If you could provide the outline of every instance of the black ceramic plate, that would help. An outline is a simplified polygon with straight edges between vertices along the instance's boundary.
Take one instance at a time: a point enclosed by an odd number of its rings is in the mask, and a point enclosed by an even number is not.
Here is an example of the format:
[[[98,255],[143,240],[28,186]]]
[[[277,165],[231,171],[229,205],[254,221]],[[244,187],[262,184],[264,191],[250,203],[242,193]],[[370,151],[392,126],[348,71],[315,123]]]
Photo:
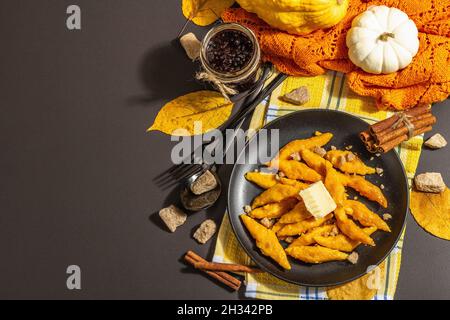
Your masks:
[[[361,245],[356,250],[359,255],[358,263],[354,265],[346,261],[325,263],[314,265],[304,263],[289,257],[292,269],[288,271],[284,270],[269,258],[261,254],[254,241],[243,225],[239,217],[243,212],[243,207],[251,203],[253,198],[262,192],[260,188],[249,182],[244,177],[244,173],[262,167],[254,164],[236,164],[232,172],[228,192],[228,212],[235,233],[239,241],[247,253],[262,269],[283,280],[300,285],[311,286],[331,286],[345,283],[361,276],[384,260],[397,243],[403,229],[408,208],[409,197],[407,180],[403,166],[396,152],[392,151],[379,157],[370,154],[359,139],[358,133],[366,129],[368,125],[362,120],[349,114],[337,111],[315,109],[295,112],[272,121],[264,128],[269,129],[279,129],[280,147],[295,139],[299,139],[311,137],[315,131],[330,132],[334,134],[334,139],[326,146],[328,150],[331,144],[342,150],[346,146],[353,146],[352,151],[357,152],[366,164],[384,169],[384,176],[374,175],[368,175],[367,179],[373,183],[385,186],[384,193],[390,203],[386,210],[376,203],[360,197],[358,199],[368,206],[372,210],[380,214],[389,213],[394,217],[388,223],[392,229],[391,233],[378,231],[372,235],[376,243],[375,247]],[[239,156],[240,163],[244,156],[248,156],[249,150],[248,144]],[[351,199],[356,195],[351,189],[347,189]],[[266,145],[259,145],[259,148],[267,149],[271,139]]]

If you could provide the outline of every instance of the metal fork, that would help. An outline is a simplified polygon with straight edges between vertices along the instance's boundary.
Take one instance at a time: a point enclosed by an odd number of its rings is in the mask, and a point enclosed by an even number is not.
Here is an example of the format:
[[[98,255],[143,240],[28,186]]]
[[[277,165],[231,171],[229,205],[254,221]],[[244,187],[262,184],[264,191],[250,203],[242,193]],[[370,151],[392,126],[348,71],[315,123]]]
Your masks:
[[[215,170],[217,164],[211,163],[204,163],[201,159],[196,158],[196,154],[203,154],[204,149],[214,150],[218,141],[214,140],[213,142],[205,143],[195,150],[180,164],[173,166],[156,177],[154,179],[155,184],[164,189],[168,188],[178,183],[185,181],[191,177],[207,170]],[[280,73],[264,88],[264,80],[259,92],[255,95],[254,93],[250,103],[230,118],[226,125],[220,130],[223,137],[227,129],[235,128],[233,135],[230,138],[226,139],[226,144],[224,150],[224,157],[234,144],[234,140],[248,115],[269,95],[287,78],[287,75]]]

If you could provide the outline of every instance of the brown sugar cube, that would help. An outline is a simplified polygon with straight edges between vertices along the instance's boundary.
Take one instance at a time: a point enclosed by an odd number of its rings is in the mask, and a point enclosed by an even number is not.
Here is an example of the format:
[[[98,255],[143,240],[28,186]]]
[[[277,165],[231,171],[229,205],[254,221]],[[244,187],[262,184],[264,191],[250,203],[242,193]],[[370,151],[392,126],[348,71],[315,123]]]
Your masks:
[[[193,33],[187,33],[180,38],[180,42],[182,46],[185,50],[187,55],[191,60],[195,60],[196,59],[200,56],[201,44],[201,43]]]
[[[440,173],[431,172],[427,172],[422,174],[417,175],[414,179],[415,185],[418,191],[434,193],[440,193],[446,190],[446,186]]]
[[[214,189],[217,185],[217,181],[214,175],[208,170],[207,170],[191,184],[191,190],[195,195],[199,195],[205,193]]]
[[[441,134],[437,133],[438,134],[435,134],[431,137],[424,143],[425,145],[426,146],[433,149],[439,149],[444,147],[447,145],[447,141],[445,139]]]
[[[159,215],[160,217],[166,225],[168,229],[172,232],[176,232],[175,231],[179,226],[183,225],[187,218],[187,214],[185,213],[181,210],[173,205],[171,205],[171,206],[164,208],[159,211]]]
[[[310,100],[310,97],[308,89],[306,86],[302,86],[296,89],[295,89],[288,93],[280,97],[281,100],[295,105],[302,105],[306,103]]]
[[[208,219],[203,222],[195,232],[193,236],[199,243],[204,244],[213,236],[217,229],[216,224],[213,220],[209,219]]]

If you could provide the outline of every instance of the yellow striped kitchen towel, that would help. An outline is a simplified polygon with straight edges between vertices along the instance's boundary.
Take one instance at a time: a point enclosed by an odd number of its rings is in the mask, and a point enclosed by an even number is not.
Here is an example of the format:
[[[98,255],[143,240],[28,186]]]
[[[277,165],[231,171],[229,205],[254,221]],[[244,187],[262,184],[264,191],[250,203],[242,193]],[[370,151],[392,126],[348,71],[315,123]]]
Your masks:
[[[314,77],[290,77],[279,87],[254,112],[250,125],[251,129],[257,129],[276,118],[297,110],[316,108],[339,110],[358,116],[370,124],[386,118],[392,115],[390,112],[377,110],[372,98],[363,97],[356,94],[349,89],[346,83],[344,74],[337,72],[331,71],[326,74]],[[278,279],[266,273],[259,274],[246,274],[245,283],[246,283],[245,296],[250,298],[291,300],[310,300],[329,299],[327,292],[329,288],[304,287],[288,283]],[[392,300],[395,294],[400,268],[403,241],[405,230],[395,248],[380,266],[371,271],[364,279],[372,294],[355,296],[361,299]],[[217,262],[251,264],[251,260],[241,247],[234,234],[227,215],[225,214],[219,231],[213,260]],[[397,147],[396,151],[399,155],[405,167],[410,183],[415,174],[421,151],[424,136],[417,136]],[[278,99],[281,95],[301,86],[307,86],[310,94],[310,101],[301,107],[290,105]]]

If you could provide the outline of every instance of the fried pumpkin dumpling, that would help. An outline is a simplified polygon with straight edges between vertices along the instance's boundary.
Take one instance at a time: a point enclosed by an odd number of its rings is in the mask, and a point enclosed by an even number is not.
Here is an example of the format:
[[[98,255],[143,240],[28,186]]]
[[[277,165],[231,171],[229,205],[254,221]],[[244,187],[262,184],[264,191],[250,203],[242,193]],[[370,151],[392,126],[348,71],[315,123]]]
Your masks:
[[[287,254],[294,258],[302,261],[307,263],[311,263],[315,264],[332,261],[342,261],[347,259],[348,254],[341,252],[337,250],[331,249],[315,245],[317,246],[291,246],[286,249]]]
[[[272,187],[278,183],[295,186],[301,186],[303,189],[309,186],[305,184],[296,180],[291,179],[287,178],[276,178],[276,174],[257,172],[252,171],[245,174],[245,178],[249,181],[254,183],[260,187],[264,189],[268,189]]]
[[[368,235],[351,220],[347,216],[343,207],[338,207],[335,211],[336,223],[340,231],[351,239],[368,245],[375,246],[373,239]]]
[[[307,183],[306,183],[291,179],[285,178],[280,178],[279,181],[279,183],[292,186],[296,188],[300,191],[305,189],[309,187],[311,185]]]
[[[311,218],[311,214],[308,211],[303,201],[299,201],[293,208],[293,209],[281,216],[279,222],[284,224],[288,224],[295,223]]]
[[[286,160],[290,159],[291,155],[297,152],[304,148],[306,149],[310,149],[316,146],[320,147],[328,143],[332,138],[334,134],[328,133],[322,133],[322,134],[306,139],[293,140],[287,144],[282,148],[280,150],[278,154],[268,165],[271,167],[278,167],[278,160]]]
[[[300,152],[302,160],[311,168],[315,170],[317,172],[324,177],[325,177],[326,173],[326,165],[328,161],[309,149],[302,149]]]
[[[346,173],[353,174],[357,174],[364,175],[369,174],[373,174],[377,171],[375,169],[364,164],[364,162],[351,151],[335,150],[329,150],[326,155],[325,158],[332,163],[333,166]]]
[[[352,209],[352,217],[356,220],[362,225],[368,227],[373,226],[379,229],[387,232],[391,231],[389,227],[385,221],[379,216],[366,207],[363,203],[357,201],[351,200],[347,200],[345,203],[345,207],[348,207]]]
[[[368,181],[363,177],[354,175],[356,176],[347,176],[347,186],[348,186],[357,191],[360,195],[365,197],[370,200],[374,201],[380,204],[382,207],[387,208],[388,203],[380,188]]]
[[[347,197],[346,190],[344,184],[346,182],[341,179],[342,175],[338,174],[338,173],[332,166],[329,162],[326,165],[326,169],[325,186],[331,195],[336,204],[341,205],[346,201]]]
[[[315,237],[318,236],[324,235],[330,233],[335,227],[335,225],[331,224],[330,225],[326,225],[314,228],[310,230],[306,233],[302,235],[291,243],[290,246],[307,246],[315,243]]]
[[[314,170],[309,167],[305,164],[301,162],[293,160],[280,160],[279,163],[279,170],[284,173],[287,177],[291,179],[308,181],[312,182],[316,182],[322,179],[321,175]]]
[[[279,242],[276,235],[272,230],[268,229],[251,218],[246,215],[240,215],[241,218],[244,224],[251,235],[256,241],[257,247],[261,250],[263,254],[271,258],[275,261],[281,266],[285,269],[290,270],[291,268],[290,264],[288,260],[285,252],[283,248]]]
[[[245,174],[245,178],[249,181],[254,183],[260,187],[267,190],[279,182],[276,180],[276,176],[275,174],[256,172],[248,172]]]
[[[309,230],[322,225],[327,221],[333,217],[333,214],[330,214],[323,218],[316,219],[313,217],[296,223],[290,224],[285,225],[282,229],[277,232],[278,236],[293,236],[302,234]]]
[[[314,236],[314,241],[321,246],[341,251],[348,252],[352,252],[355,248],[361,244],[361,242],[354,240],[350,239],[350,238],[343,234],[339,234],[335,236],[326,237],[321,235]],[[378,229],[375,227],[370,227],[365,229],[364,227],[363,232],[369,236]]]
[[[252,209],[271,203],[279,202],[288,198],[296,197],[300,190],[296,187],[288,185],[281,184],[277,184],[272,187],[266,190],[254,199],[252,205]]]
[[[272,227],[271,230],[275,233],[276,233],[280,230],[286,225],[282,223],[280,223],[279,219]]]
[[[249,214],[249,216],[256,219],[260,219],[267,218],[269,219],[274,218],[278,218],[287,212],[288,212],[295,206],[298,201],[296,198],[288,198],[280,202],[274,203],[270,203],[252,210]]]

